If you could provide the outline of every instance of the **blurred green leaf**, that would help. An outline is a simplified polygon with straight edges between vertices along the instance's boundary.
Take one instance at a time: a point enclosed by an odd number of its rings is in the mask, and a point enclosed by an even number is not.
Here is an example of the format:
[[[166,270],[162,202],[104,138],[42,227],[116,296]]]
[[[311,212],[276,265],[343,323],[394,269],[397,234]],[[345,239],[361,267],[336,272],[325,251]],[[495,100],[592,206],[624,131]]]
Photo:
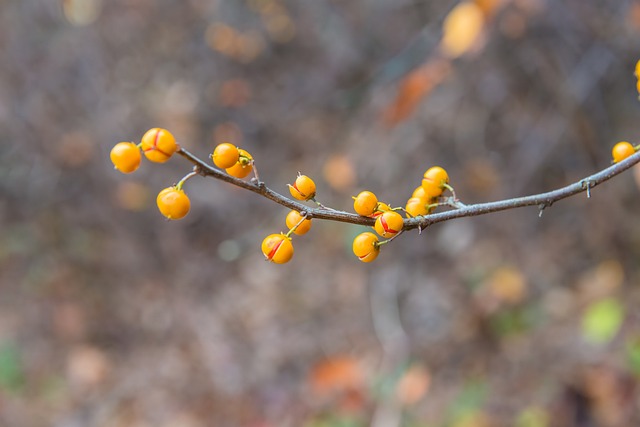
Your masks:
[[[624,317],[624,309],[620,303],[614,298],[605,298],[591,304],[584,313],[582,319],[582,332],[585,339],[590,342],[596,344],[603,344],[609,342],[618,333]]]
[[[626,349],[626,355],[627,363],[630,369],[636,376],[640,376],[640,339],[635,339],[627,342]]]
[[[21,362],[20,361],[20,354],[18,348],[14,345],[10,343],[5,343],[0,346],[0,388],[13,392],[19,391],[22,387],[24,383],[24,375]]]
[[[546,411],[540,408],[536,407],[530,407],[521,412],[517,419],[516,423],[516,427],[549,427],[549,417]]]
[[[468,383],[449,408],[449,420],[457,420],[474,413],[483,405],[487,394],[487,385],[483,382],[477,381],[473,381]]]

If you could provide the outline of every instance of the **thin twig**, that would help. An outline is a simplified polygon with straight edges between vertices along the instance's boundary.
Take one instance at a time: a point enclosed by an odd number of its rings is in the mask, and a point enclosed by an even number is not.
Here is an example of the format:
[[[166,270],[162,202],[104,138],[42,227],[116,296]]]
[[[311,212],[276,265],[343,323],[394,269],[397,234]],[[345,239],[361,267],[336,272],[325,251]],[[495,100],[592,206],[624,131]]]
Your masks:
[[[640,151],[627,158],[579,181],[559,189],[544,193],[492,202],[466,205],[461,203],[455,209],[413,218],[405,219],[403,230],[418,229],[422,230],[434,224],[458,218],[482,215],[494,212],[528,206],[538,206],[542,209],[549,207],[558,201],[586,191],[591,195],[591,190],[598,185],[625,171],[640,162]],[[199,167],[199,173],[204,176],[209,176],[251,191],[288,208],[307,212],[307,218],[312,218],[342,222],[366,226],[374,226],[375,219],[344,211],[310,207],[299,202],[290,199],[270,189],[263,183],[248,182],[231,176],[209,165],[183,148],[180,148],[177,153]]]

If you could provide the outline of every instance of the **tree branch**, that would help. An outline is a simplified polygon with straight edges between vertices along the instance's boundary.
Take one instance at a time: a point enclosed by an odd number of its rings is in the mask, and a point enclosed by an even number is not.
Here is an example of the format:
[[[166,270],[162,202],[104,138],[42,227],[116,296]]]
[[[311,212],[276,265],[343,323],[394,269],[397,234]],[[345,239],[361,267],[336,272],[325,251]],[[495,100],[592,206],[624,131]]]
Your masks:
[[[591,189],[621,173],[640,162],[640,151],[628,158],[603,170],[574,183],[559,189],[544,193],[492,202],[468,205],[459,203],[455,200],[450,200],[449,203],[459,207],[448,211],[436,213],[404,220],[404,231],[418,228],[423,229],[431,225],[453,219],[480,215],[527,206],[538,206],[541,211],[558,201],[583,192],[590,194]],[[366,226],[373,226],[375,222],[374,218],[364,217],[353,213],[325,208],[308,206],[288,198],[268,188],[264,183],[257,180],[245,181],[227,174],[213,167],[183,148],[180,148],[177,153],[195,165],[194,170],[201,175],[212,177],[256,193],[285,207],[306,213],[308,218],[314,218],[348,223]]]

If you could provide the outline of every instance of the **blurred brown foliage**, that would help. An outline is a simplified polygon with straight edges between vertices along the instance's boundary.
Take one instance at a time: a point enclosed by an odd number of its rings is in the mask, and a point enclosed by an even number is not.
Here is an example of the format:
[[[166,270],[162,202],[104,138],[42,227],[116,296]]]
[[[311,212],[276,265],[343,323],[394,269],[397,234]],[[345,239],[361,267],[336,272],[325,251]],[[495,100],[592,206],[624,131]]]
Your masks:
[[[465,2],[468,14],[457,24],[449,14],[461,2],[433,1],[135,0],[22,1],[0,2],[0,425],[73,427],[328,426],[425,426],[610,427],[639,425],[640,323],[637,313],[640,246],[638,183],[630,172],[593,190],[591,199],[575,197],[544,211],[525,209],[454,221],[402,236],[386,248],[374,265],[362,265],[350,253],[351,240],[361,229],[319,221],[307,236],[297,239],[294,261],[282,267],[264,262],[258,246],[265,235],[284,229],[284,209],[249,193],[212,180],[192,179],[186,185],[193,211],[181,222],[165,222],[154,206],[155,194],[190,171],[179,157],[163,165],[144,163],[134,175],[122,176],[109,165],[108,151],[119,140],[135,140],[156,125],[170,129],[184,146],[205,159],[216,143],[228,140],[247,148],[255,157],[262,177],[272,188],[284,192],[298,170],[315,178],[323,204],[349,210],[352,195],[366,188],[393,205],[404,203],[426,167],[445,166],[462,201],[477,202],[542,192],[570,183],[609,164],[611,146],[621,138],[638,143],[638,104],[633,68],[640,52],[640,2],[514,0]],[[443,42],[443,25],[454,32]]]

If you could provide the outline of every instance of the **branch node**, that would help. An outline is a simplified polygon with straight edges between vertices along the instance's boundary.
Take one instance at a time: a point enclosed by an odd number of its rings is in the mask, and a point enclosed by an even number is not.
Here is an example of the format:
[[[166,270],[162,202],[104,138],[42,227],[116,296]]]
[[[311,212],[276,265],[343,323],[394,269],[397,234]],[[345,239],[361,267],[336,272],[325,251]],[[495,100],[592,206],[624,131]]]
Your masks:
[[[548,207],[547,203],[543,203],[538,206],[539,210],[539,218],[541,218],[543,214],[543,211]]]
[[[591,198],[591,193],[592,183],[590,179],[583,179],[580,183],[583,189],[587,188],[586,189],[587,195],[587,198]]]

